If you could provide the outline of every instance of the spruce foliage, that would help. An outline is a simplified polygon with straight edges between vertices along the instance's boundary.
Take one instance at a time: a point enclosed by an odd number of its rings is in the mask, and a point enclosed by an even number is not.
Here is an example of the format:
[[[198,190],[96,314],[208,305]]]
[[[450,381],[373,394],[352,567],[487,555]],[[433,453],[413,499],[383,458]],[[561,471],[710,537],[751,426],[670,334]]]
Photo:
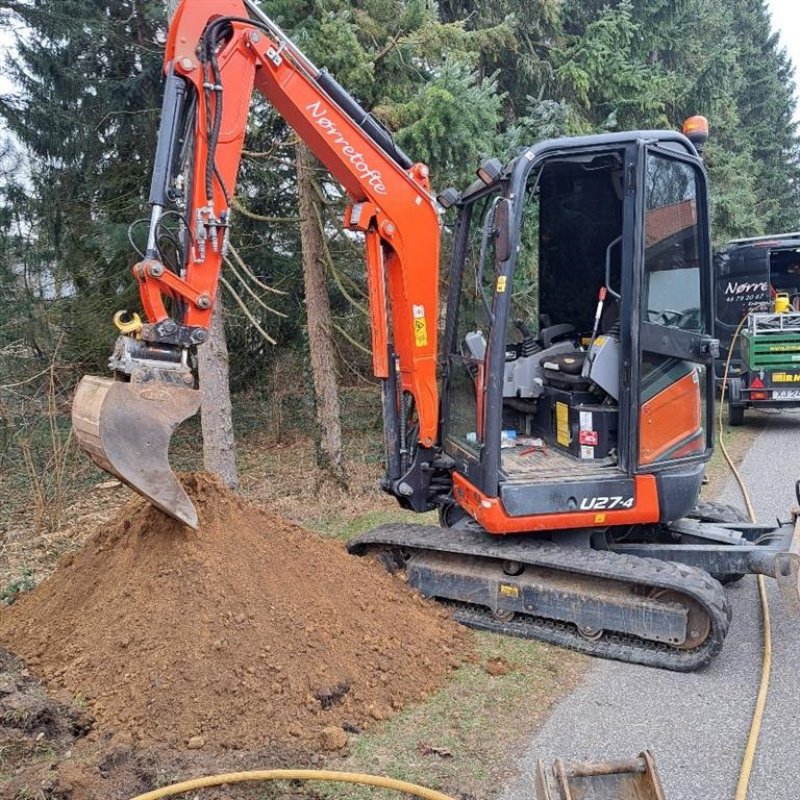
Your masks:
[[[511,156],[518,147],[542,138],[614,129],[676,127],[690,114],[705,113],[713,131],[706,153],[714,199],[714,240],[798,228],[799,151],[792,67],[771,27],[765,0],[444,0],[436,5],[422,0],[265,0],[264,7],[320,67],[325,67],[390,129],[403,149],[431,167],[435,188],[468,183],[481,156]],[[102,369],[114,333],[108,320],[115,309],[138,306],[129,268],[136,258],[127,241],[128,225],[147,213],[146,201],[161,95],[161,56],[166,26],[163,0],[0,0],[0,22],[20,32],[3,65],[15,88],[0,99],[0,117],[8,132],[0,148],[0,286],[9,300],[0,311],[0,349],[17,342],[1,362],[10,369],[48,356],[60,340],[59,357],[77,362],[76,372]],[[303,305],[292,133],[263,101],[255,100],[237,194],[233,243],[260,281],[286,292],[266,299],[284,318],[257,306],[252,312],[280,343],[268,346],[233,303],[227,303],[233,385],[239,388],[267,383],[275,360],[302,342]],[[362,252],[339,224],[344,197],[321,170],[318,176],[332,305],[343,374],[369,372],[368,334]],[[227,274],[232,286],[242,289],[237,275]]]

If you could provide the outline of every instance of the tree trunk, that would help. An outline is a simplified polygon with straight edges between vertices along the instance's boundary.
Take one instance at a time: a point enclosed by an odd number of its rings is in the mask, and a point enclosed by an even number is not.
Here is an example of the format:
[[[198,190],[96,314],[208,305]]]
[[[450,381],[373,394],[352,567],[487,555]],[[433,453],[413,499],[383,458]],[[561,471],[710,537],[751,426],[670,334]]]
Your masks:
[[[323,256],[324,248],[318,219],[319,203],[313,180],[314,157],[305,145],[299,142],[296,146],[296,164],[305,295],[307,311],[307,328],[315,398],[316,416],[319,429],[319,445],[318,458],[319,466],[326,470],[340,483],[345,483],[343,464],[338,386],[335,368],[335,355],[331,335],[331,314]]]
[[[201,423],[203,442],[203,464],[207,471],[218,476],[230,488],[236,488],[239,482],[235,458],[235,446],[232,419],[232,408],[229,385],[229,363],[222,311],[221,286],[218,290],[212,314],[208,340],[198,348],[198,371],[200,387],[203,393],[201,408]]]

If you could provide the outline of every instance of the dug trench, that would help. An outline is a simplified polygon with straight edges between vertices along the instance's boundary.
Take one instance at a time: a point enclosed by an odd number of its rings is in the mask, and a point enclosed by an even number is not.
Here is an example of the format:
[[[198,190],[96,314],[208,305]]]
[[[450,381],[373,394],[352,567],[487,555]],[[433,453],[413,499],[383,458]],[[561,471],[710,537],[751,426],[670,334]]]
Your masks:
[[[49,579],[0,613],[0,710],[0,740],[19,756],[2,776],[3,792],[72,800],[133,796],[177,775],[210,773],[243,768],[320,763],[321,754],[345,749],[349,738],[440,688],[473,651],[472,635],[377,564],[347,555],[341,543],[325,539],[252,506],[206,475],[190,474],[182,480],[199,511],[201,527],[194,532],[138,499],[129,503],[111,523],[93,532],[80,552],[64,556]]]

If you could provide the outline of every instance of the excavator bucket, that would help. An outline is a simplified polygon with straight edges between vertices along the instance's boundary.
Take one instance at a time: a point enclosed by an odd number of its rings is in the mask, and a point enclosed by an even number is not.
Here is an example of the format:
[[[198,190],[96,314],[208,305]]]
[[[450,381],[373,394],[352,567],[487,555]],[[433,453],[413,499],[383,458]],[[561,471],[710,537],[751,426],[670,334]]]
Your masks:
[[[551,773],[547,771],[543,761],[538,761],[536,777],[536,800],[666,800],[656,769],[653,756],[648,750],[635,758],[618,761],[588,762],[566,762],[556,758]]]
[[[201,401],[201,391],[163,383],[132,383],[85,375],[80,381],[73,400],[72,415],[73,426],[78,443],[100,468],[115,476],[160,510],[194,528],[198,526],[197,511],[169,466],[168,453],[171,437],[180,423],[197,412]]]

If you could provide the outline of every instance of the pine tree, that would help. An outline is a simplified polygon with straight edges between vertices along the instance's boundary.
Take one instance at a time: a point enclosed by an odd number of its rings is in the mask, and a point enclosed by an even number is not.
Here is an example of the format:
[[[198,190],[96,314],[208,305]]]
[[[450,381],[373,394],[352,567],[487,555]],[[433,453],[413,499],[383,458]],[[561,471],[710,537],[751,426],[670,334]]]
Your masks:
[[[793,118],[795,107],[795,87],[792,65],[776,34],[772,32],[766,0],[739,0],[732,4],[734,36],[738,45],[738,61],[741,66],[742,79],[735,97],[742,126],[757,166],[754,176],[754,190],[758,215],[762,219],[765,232],[770,233],[797,229],[800,219],[798,188],[800,184],[800,143]]]
[[[592,129],[612,123],[622,128],[663,127],[680,128],[684,118],[701,112],[710,120],[711,138],[705,152],[711,183],[714,241],[720,243],[735,236],[752,235],[794,225],[796,210],[798,136],[791,121],[795,103],[788,62],[771,34],[764,1],[732,3],[719,0],[649,0],[639,3],[621,0],[611,3],[570,1],[564,4],[565,31],[570,38],[569,48],[555,56],[568,109],[578,108]]]
[[[481,154],[491,152],[499,105],[491,81],[474,75],[475,52],[460,26],[440,25],[434,10],[425,4],[386,0],[357,7],[329,0],[312,6],[297,2],[269,4],[268,10],[316,64],[329,70],[360,102],[396,133],[397,142],[416,160],[428,162],[438,183],[466,180]],[[338,421],[337,360],[330,356],[336,349],[367,341],[364,254],[359,248],[354,255],[352,238],[341,232],[340,222],[345,202],[341,192],[310,159],[300,157],[306,150],[298,146],[298,184],[303,260],[309,346],[320,433],[321,463],[341,479],[341,438]],[[322,291],[325,276],[318,274],[321,267],[327,271],[330,293]],[[366,367],[368,363],[360,352],[358,360]]]
[[[150,160],[154,147],[161,83],[159,46],[155,39],[164,26],[163,3],[153,0],[41,0],[35,3],[19,0],[3,3],[4,16],[24,25],[26,35],[17,39],[14,57],[8,57],[7,71],[17,87],[15,96],[0,98],[0,115],[31,158],[29,193],[34,200],[30,215],[39,225],[40,244],[48,243],[60,278],[74,286],[73,303],[66,303],[68,335],[64,351],[97,366],[105,363],[113,334],[113,328],[97,323],[109,320],[115,309],[133,299],[136,293],[127,268],[134,262],[127,240],[128,225],[144,210]],[[102,327],[108,335],[97,335]]]

